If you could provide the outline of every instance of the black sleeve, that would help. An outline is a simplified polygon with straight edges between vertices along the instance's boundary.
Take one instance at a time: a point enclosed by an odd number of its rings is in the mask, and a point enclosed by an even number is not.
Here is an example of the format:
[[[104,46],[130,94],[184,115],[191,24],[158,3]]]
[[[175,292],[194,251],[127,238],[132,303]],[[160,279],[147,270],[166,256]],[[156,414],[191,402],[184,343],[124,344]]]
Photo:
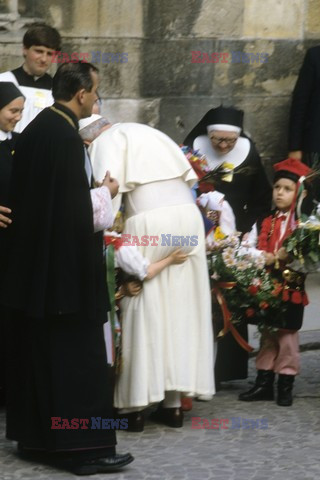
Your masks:
[[[252,155],[252,162],[256,170],[255,178],[253,184],[253,188],[247,204],[247,220],[248,222],[246,231],[250,231],[254,223],[260,220],[270,214],[272,197],[272,189],[259,155],[253,144],[252,145],[250,155]]]
[[[313,56],[315,52],[311,49],[307,51],[307,52],[296,83],[293,93],[289,121],[289,136],[288,140],[289,151],[302,150],[303,148],[303,132],[307,117],[313,91],[315,86],[316,74]]]
[[[89,186],[84,167],[84,154],[82,141],[75,130],[63,119],[49,112],[39,114],[27,128],[28,132],[21,135],[17,143],[13,167],[10,201],[13,221],[10,231],[10,244],[7,250],[8,263],[5,275],[5,284],[2,292],[7,306],[24,311],[32,318],[42,318],[46,315],[68,314],[80,312],[87,318],[95,319],[97,308],[100,308],[100,294],[104,288],[105,281],[101,282],[102,270],[102,236],[94,235],[92,207]],[[101,311],[105,309],[101,302]]]

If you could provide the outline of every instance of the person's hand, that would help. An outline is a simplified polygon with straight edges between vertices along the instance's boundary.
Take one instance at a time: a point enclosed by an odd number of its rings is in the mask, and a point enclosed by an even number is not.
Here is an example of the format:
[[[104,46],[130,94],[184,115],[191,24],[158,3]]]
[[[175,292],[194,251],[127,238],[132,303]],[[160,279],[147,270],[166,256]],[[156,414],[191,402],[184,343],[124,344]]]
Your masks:
[[[267,266],[271,265],[275,263],[276,258],[274,254],[268,252],[264,252],[265,259],[265,263]]]
[[[207,206],[208,200],[208,194],[206,193],[204,193],[197,197],[196,202],[197,206],[200,207],[205,208]]]
[[[287,252],[284,247],[282,247],[278,250],[277,254],[277,258],[282,261],[286,262],[288,261],[290,257],[288,253]]]
[[[296,150],[298,151],[290,151],[288,155],[288,158],[292,158],[298,160],[300,160],[301,162],[303,154],[302,151]]]
[[[250,243],[248,243],[249,241],[249,236],[250,232],[246,232],[242,237],[241,242],[241,246],[248,247],[250,247]]]
[[[181,249],[176,249],[169,257],[171,262],[169,263],[174,264],[181,264],[185,262],[187,260],[188,256],[187,254],[183,253]]]
[[[246,232],[242,237],[242,243],[246,243],[249,237],[249,233],[251,232]]]
[[[215,224],[219,224],[220,214],[220,212],[215,210],[207,210],[206,212],[206,216],[209,220]]]
[[[8,208],[3,206],[0,206],[0,227],[3,228],[7,228],[12,222],[12,220],[6,215],[3,214],[9,214],[11,213],[11,209]]]
[[[142,287],[142,282],[138,280],[133,280],[125,283],[121,286],[121,293],[126,296],[136,296],[141,293]]]
[[[109,190],[112,198],[113,198],[117,195],[119,188],[119,184],[117,180],[113,178],[110,177],[110,173],[111,172],[107,171],[102,183],[101,186],[106,186]]]

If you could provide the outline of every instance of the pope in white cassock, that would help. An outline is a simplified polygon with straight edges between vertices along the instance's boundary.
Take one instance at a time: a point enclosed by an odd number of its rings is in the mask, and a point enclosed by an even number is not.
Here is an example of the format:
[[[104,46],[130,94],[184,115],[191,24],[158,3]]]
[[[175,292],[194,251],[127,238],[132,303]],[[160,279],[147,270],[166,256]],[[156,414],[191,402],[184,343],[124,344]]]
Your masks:
[[[142,291],[138,296],[126,297],[121,301],[122,321],[122,344],[123,366],[115,388],[114,404],[129,420],[129,430],[143,430],[143,418],[140,412],[152,403],[163,402],[154,415],[154,419],[174,427],[182,426],[182,416],[180,398],[182,393],[188,396],[211,395],[215,392],[213,374],[213,339],[211,315],[211,298],[205,248],[205,235],[202,217],[193,199],[190,188],[197,181],[197,177],[181,150],[167,135],[148,126],[134,123],[122,123],[113,126],[101,134],[89,147],[95,180],[101,181],[107,169],[120,184],[119,193],[114,200],[114,206],[117,210],[123,200],[125,215],[124,233],[140,238],[144,235],[158,237],[159,241],[154,241],[145,246],[138,245],[139,252],[152,263],[165,257],[178,248],[180,243],[173,244],[172,236],[184,237],[184,245],[179,248],[188,253],[188,259],[182,264],[169,266],[151,280],[144,281]]]

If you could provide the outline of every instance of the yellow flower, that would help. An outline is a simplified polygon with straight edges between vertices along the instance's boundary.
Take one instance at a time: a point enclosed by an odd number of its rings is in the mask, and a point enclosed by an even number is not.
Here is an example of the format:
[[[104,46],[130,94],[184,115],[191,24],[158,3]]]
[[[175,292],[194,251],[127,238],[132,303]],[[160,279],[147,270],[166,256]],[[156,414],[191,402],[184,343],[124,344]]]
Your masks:
[[[225,238],[226,236],[222,231],[220,226],[217,226],[214,232],[214,240],[221,240]]]
[[[234,168],[234,164],[226,162],[225,161],[222,165],[222,166],[224,169],[228,169],[233,170]]]
[[[226,162],[225,161],[222,165],[222,167],[226,173],[226,174],[222,176],[222,180],[228,182],[232,182],[233,178],[233,176],[234,164]]]

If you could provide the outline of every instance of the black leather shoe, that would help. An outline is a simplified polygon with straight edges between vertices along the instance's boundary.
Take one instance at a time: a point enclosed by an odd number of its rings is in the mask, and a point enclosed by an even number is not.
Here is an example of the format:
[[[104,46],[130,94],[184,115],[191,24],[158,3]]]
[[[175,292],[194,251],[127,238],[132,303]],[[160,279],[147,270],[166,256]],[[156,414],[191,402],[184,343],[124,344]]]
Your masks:
[[[255,384],[249,391],[241,393],[238,398],[241,401],[269,401],[274,399],[274,393],[273,384],[275,375],[273,371],[263,370],[258,370],[258,374],[256,379]]]
[[[151,413],[150,418],[154,422],[163,424],[173,428],[179,428],[183,426],[183,412],[181,408],[164,408],[160,405],[157,410]]]
[[[106,473],[116,471],[126,466],[132,462],[135,458],[129,453],[125,454],[116,454],[112,456],[97,459],[87,460],[81,461],[72,467],[72,472],[77,475],[90,475],[98,473]]]
[[[142,432],[144,429],[144,416],[142,412],[141,411],[137,411],[137,412],[126,413],[122,414],[117,414],[117,417],[121,419],[128,419],[128,426],[127,431],[136,432]]]
[[[277,404],[280,406],[291,406],[293,402],[292,393],[293,385],[295,377],[296,376],[292,375],[279,374],[278,381],[278,391]]]

